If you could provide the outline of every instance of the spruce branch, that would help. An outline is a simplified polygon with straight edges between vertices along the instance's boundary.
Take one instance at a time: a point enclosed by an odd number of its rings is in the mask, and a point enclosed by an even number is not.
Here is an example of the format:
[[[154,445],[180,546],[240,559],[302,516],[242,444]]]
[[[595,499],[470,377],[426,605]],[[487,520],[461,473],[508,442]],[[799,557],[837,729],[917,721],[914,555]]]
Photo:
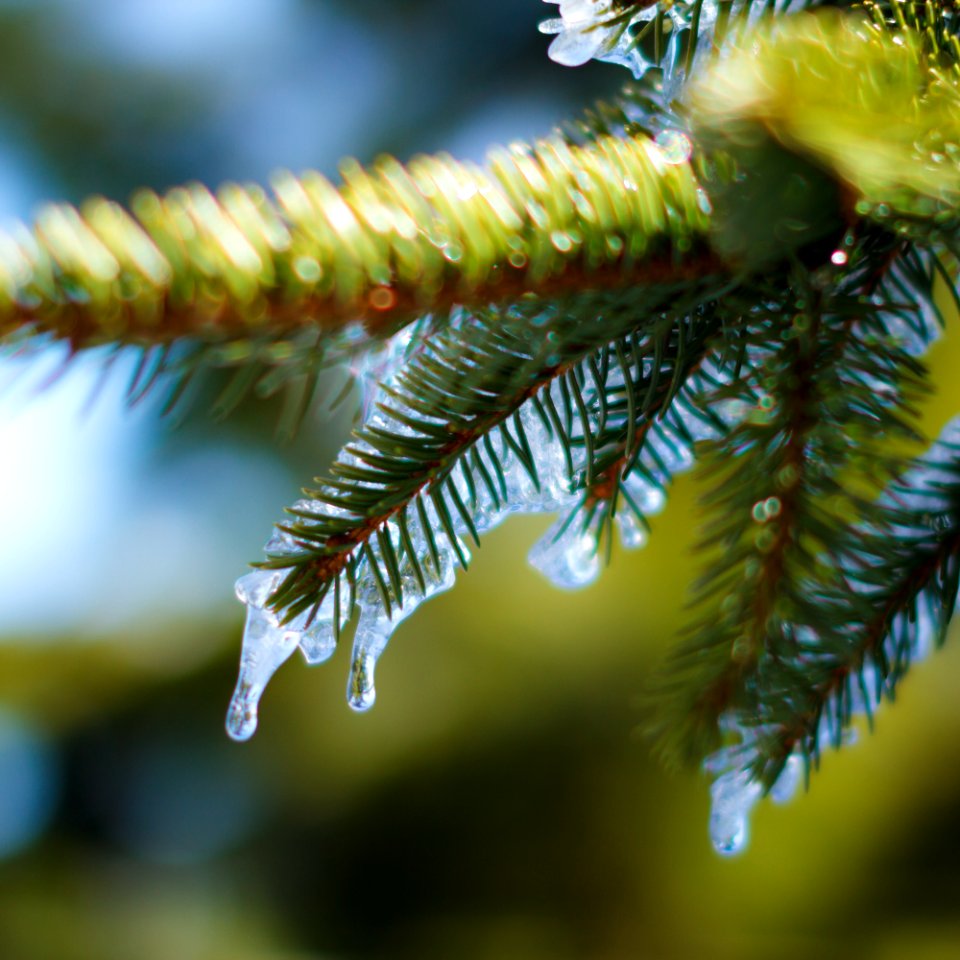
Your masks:
[[[726,435],[703,451],[704,470],[713,487],[704,504],[709,515],[701,548],[711,552],[710,568],[697,587],[699,615],[691,630],[692,640],[673,666],[664,696],[670,707],[662,722],[665,750],[700,758],[719,744],[721,717],[731,712],[741,727],[758,725],[780,681],[767,678],[793,655],[803,632],[828,630],[838,611],[822,597],[844,593],[836,568],[825,559],[838,551],[851,516],[871,515],[867,495],[895,474],[902,463],[889,446],[918,439],[909,418],[923,392],[923,367],[885,334],[880,306],[863,307],[857,298],[836,296],[818,303],[814,290],[801,309],[789,303],[781,314],[771,314],[753,335],[751,366],[735,385],[720,390],[715,400],[740,404],[747,413]]]
[[[348,695],[358,709],[373,703],[373,668],[395,626],[423,599],[452,585],[455,569],[469,564],[467,546],[511,511],[562,510],[558,522],[530,558],[558,583],[577,587],[593,577],[603,535],[609,547],[614,516],[626,541],[640,542],[674,472],[687,466],[697,442],[717,481],[704,542],[723,551],[700,585],[702,617],[662,686],[661,749],[675,756],[703,758],[731,727],[751,746],[770,729],[769,712],[798,701],[794,686],[804,681],[798,653],[809,636],[827,635],[834,616],[849,624],[862,612],[834,562],[852,525],[874,518],[873,496],[903,465],[888,444],[917,440],[911,421],[925,371],[912,354],[930,335],[928,319],[912,312],[912,295],[930,303],[934,271],[953,281],[942,254],[953,246],[955,189],[924,172],[936,159],[923,142],[938,125],[950,136],[958,118],[949,97],[941,95],[941,47],[900,37],[885,20],[801,18],[747,35],[752,48],[767,43],[759,60],[733,54],[740,37],[699,88],[718,78],[717,107],[695,96],[692,111],[697,177],[688,182],[706,218],[697,237],[700,276],[648,278],[640,287],[572,293],[545,290],[497,309],[470,305],[424,331],[397,377],[384,383],[376,412],[268,545],[263,571],[238,589],[257,630],[270,636],[280,659],[262,669],[246,660],[230,720],[234,736],[251,734],[264,679],[298,643],[312,663],[327,658],[357,606],[361,608]],[[777,784],[799,740],[763,759],[739,760],[731,775],[740,793]],[[902,137],[872,145],[868,133],[891,89],[906,112]],[[866,106],[867,120],[851,133],[822,100],[852,79],[845,111]],[[777,215],[749,225],[747,239],[731,242],[758,201]],[[823,146],[856,140],[863,153],[853,170],[844,151]],[[540,469],[536,450],[558,449],[563,459]],[[671,239],[673,263],[683,263],[690,243]],[[867,98],[873,72],[881,73],[880,97]],[[924,167],[898,178],[896,165]],[[821,56],[833,42],[843,56]],[[604,141],[602,125],[585,143]],[[686,139],[675,130],[657,142]],[[714,834],[738,836],[726,823]]]
[[[882,699],[894,699],[896,687],[914,659],[924,654],[931,644],[942,644],[956,604],[960,574],[960,449],[955,422],[949,425],[931,450],[908,472],[893,482],[879,500],[870,529],[852,525],[845,532],[846,541],[836,555],[836,567],[843,589],[824,601],[836,615],[827,622],[829,629],[807,639],[797,668],[805,678],[804,695],[789,703],[763,699],[758,721],[764,731],[757,743],[753,766],[762,782],[772,782],[773,772],[790,755],[799,752],[809,764],[819,760],[821,738],[838,747],[853,717],[859,714],[870,720]]]
[[[540,407],[541,424],[565,445],[570,463],[574,419],[579,422],[578,442],[586,448],[582,485],[595,489],[599,475],[612,466],[595,464],[593,413],[609,417],[597,360],[588,359],[611,338],[633,332],[639,317],[653,315],[645,336],[631,344],[631,368],[638,372],[657,354],[657,378],[670,384],[679,355],[685,363],[683,338],[676,337],[674,313],[658,316],[667,303],[676,308],[686,301],[713,300],[715,286],[645,287],[620,296],[558,303],[545,315],[537,310],[491,311],[461,319],[425,342],[421,351],[387,390],[377,417],[358,432],[357,443],[346,448],[347,461],[334,464],[331,476],[305,492],[315,505],[313,511],[296,510],[305,522],[283,525],[302,552],[285,551],[267,565],[290,570],[270,602],[294,617],[321,601],[329,581],[348,568],[357,549],[419,496],[432,495],[444,517],[444,490],[451,494],[450,471],[492,431],[500,429],[505,445],[521,462],[533,485],[541,482],[520,420],[513,420],[513,435],[508,422],[527,401],[542,394],[541,403],[556,404],[543,389],[559,377],[563,416]],[[485,451],[486,472],[498,478],[500,492],[508,493],[501,458],[488,447]],[[579,321],[584,308],[601,312],[605,322],[586,325]],[[393,582],[400,578],[389,554],[381,560]],[[323,513],[323,502],[337,510],[335,517]],[[593,379],[589,401],[582,385]],[[695,345],[701,334],[695,331],[687,338]],[[638,417],[648,412],[646,404],[636,410]],[[609,356],[600,362],[610,371]],[[471,516],[456,504],[457,514]],[[488,491],[497,500],[495,485]]]
[[[276,178],[273,198],[256,186],[227,185],[215,195],[201,185],[177,189],[162,197],[146,191],[134,198],[131,214],[108,200],[93,199],[80,209],[54,205],[41,211],[34,229],[18,228],[0,236],[0,334],[8,338],[22,330],[66,339],[77,349],[105,342],[160,344],[188,337],[215,342],[285,334],[308,326],[329,334],[360,321],[366,334],[385,335],[419,315],[465,304],[511,301],[525,294],[556,295],[568,290],[683,278],[698,271],[674,256],[692,249],[708,223],[689,158],[666,158],[654,140],[640,135],[625,139],[608,135],[577,146],[562,138],[492,152],[485,169],[442,156],[417,158],[406,167],[386,157],[368,172],[352,161],[342,164],[343,184],[338,190],[317,173]],[[679,251],[668,241],[682,239]]]

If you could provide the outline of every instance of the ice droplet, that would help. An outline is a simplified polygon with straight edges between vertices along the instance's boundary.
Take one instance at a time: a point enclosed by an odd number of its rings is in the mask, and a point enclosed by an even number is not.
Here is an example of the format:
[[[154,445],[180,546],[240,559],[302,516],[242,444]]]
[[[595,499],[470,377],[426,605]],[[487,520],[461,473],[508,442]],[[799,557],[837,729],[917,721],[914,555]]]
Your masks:
[[[369,617],[365,614],[358,625],[354,640],[351,669],[347,687],[347,698],[349,706],[360,713],[369,710],[374,704],[376,699],[375,678],[374,674],[377,662],[388,642],[393,626],[389,621],[377,617],[371,624]]]
[[[276,671],[296,650],[300,635],[297,631],[278,626],[269,612],[260,607],[248,604],[238,681],[228,710],[226,729],[231,738],[238,741],[248,740],[256,732],[259,702],[267,683]]]
[[[242,603],[256,607],[264,607],[271,594],[279,584],[282,577],[282,571],[270,571],[254,570],[238,578],[234,587],[236,596]]]
[[[349,706],[357,712],[364,712],[372,708],[376,699],[376,692],[374,678],[374,674],[377,658],[371,654],[361,657],[355,657],[351,665],[351,671],[348,681],[347,698]]]
[[[751,779],[749,773],[741,770],[733,770],[718,777],[711,786],[712,804],[709,823],[709,830],[712,843],[717,852],[725,856],[735,855],[745,849],[749,838],[748,815],[762,793],[760,785]]]
[[[646,516],[651,516],[660,512],[664,509],[666,502],[666,493],[659,487],[648,483],[635,474],[631,473],[623,481],[625,487],[631,498],[641,512]]]
[[[636,514],[628,505],[618,510],[615,518],[618,528],[621,543],[625,549],[632,550],[642,548],[647,544],[649,537],[647,529]]]
[[[656,145],[659,149],[660,156],[664,163],[671,165],[676,165],[687,162],[692,154],[693,148],[690,138],[684,133],[678,129],[671,128],[661,131],[655,138]]]
[[[557,520],[533,548],[528,557],[528,562],[545,576],[557,587],[570,590],[579,589],[593,582],[600,573],[600,560],[593,522],[585,528],[579,518],[568,513]]]
[[[770,790],[768,795],[774,803],[781,804],[789,802],[796,793],[803,776],[803,760],[798,754],[792,754],[787,760],[780,774]]]
[[[336,649],[336,642],[333,621],[324,620],[315,623],[305,630],[300,636],[299,645],[302,654],[308,665],[312,666],[322,664],[332,657]]]

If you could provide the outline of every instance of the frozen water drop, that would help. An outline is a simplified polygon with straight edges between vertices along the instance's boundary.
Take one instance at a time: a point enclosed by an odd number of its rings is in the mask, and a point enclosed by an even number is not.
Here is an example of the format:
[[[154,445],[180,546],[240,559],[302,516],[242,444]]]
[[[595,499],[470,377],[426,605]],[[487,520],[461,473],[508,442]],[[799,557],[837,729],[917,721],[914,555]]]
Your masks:
[[[279,627],[262,608],[250,605],[247,610],[247,618],[245,627],[238,680],[228,711],[226,726],[228,734],[234,739],[240,741],[248,740],[256,732],[259,702],[267,683],[276,671],[291,655],[297,647],[300,636],[297,631]]]
[[[789,802],[796,793],[803,776],[803,762],[800,756],[793,754],[788,758],[784,767],[768,793],[773,802],[780,804]]]
[[[632,550],[642,548],[647,544],[649,537],[647,529],[632,509],[625,506],[618,511],[615,518],[618,528],[621,543],[625,549]]]
[[[372,708],[376,699],[376,693],[374,677],[376,659],[372,654],[353,660],[349,679],[347,696],[349,707],[358,712],[365,712]]]
[[[640,511],[645,516],[651,516],[662,511],[666,503],[666,494],[660,487],[649,483],[632,473],[623,481],[629,495]]]
[[[362,615],[354,637],[351,668],[347,689],[348,706],[359,712],[368,711],[376,701],[375,670],[377,662],[388,642],[395,624],[383,617],[372,615],[371,609],[366,609]]]
[[[571,29],[564,27],[563,31],[558,34],[550,45],[548,52],[549,57],[557,63],[566,66],[579,66],[585,64],[596,55],[602,44],[603,38],[599,31],[590,31],[579,29]],[[559,23],[564,26],[563,21]]]
[[[240,577],[235,583],[235,594],[242,603],[255,607],[263,608],[281,581],[283,575],[282,571],[255,570]]]
[[[318,665],[324,663],[332,657],[336,649],[333,623],[329,621],[315,623],[305,630],[300,638],[299,645],[304,658],[309,666]]]
[[[680,130],[670,128],[662,131],[655,137],[655,143],[659,151],[660,156],[664,163],[671,165],[676,165],[687,162],[692,154],[693,148],[690,138]]]
[[[596,579],[600,571],[600,559],[597,547],[596,533],[591,526],[584,530],[578,516],[570,520],[569,515],[560,518],[534,546],[529,555],[528,562],[550,580],[555,586],[565,589],[578,589],[588,585]]]
[[[275,528],[270,537],[264,546],[264,552],[268,555],[288,555],[300,552],[301,548],[297,543],[296,538],[286,531]]]
[[[252,694],[248,685],[238,685],[229,705],[226,723],[226,728],[230,737],[236,741],[241,742],[248,740],[254,735],[258,724],[258,711],[259,695]]]
[[[712,803],[709,824],[709,830],[712,842],[717,852],[723,855],[734,855],[745,849],[749,837],[748,816],[762,793],[760,785],[751,779],[748,772],[735,768],[719,776],[711,786]]]
[[[725,856],[732,856],[738,854],[745,848],[749,838],[749,831],[746,817],[740,815],[711,815],[710,822],[710,832],[713,845],[717,852]]]

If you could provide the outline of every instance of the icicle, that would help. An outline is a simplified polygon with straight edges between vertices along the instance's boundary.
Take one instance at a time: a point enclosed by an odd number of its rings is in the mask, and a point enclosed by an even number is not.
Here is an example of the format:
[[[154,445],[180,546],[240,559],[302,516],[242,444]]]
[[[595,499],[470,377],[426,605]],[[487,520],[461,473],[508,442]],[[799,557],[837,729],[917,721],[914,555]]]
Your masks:
[[[269,611],[249,603],[243,641],[238,681],[228,711],[226,726],[228,734],[235,740],[244,741],[252,737],[257,728],[258,708],[259,702],[267,683],[276,671],[296,650],[300,635],[297,631],[278,626]]]
[[[347,690],[347,697],[350,707],[359,712],[367,711],[374,705],[376,694],[374,673],[377,661],[388,643],[394,626],[388,619],[368,617],[365,613],[358,625],[354,639],[351,667]]]
[[[549,49],[549,56],[556,62],[566,66],[579,66],[593,59],[620,64],[629,67],[638,80],[651,65],[632,42],[628,24],[617,20],[619,12],[612,0],[544,0],[559,5],[560,18],[547,20],[540,24],[541,33],[557,34]],[[640,12],[630,23],[648,19],[656,14],[655,6]]]
[[[803,778],[804,767],[802,757],[795,753],[788,758],[784,767],[768,794],[773,802],[783,805],[793,799]]]
[[[667,54],[660,66],[664,67],[665,81],[670,88],[680,81],[683,45],[680,38],[692,29],[697,0],[671,0],[661,3],[637,4],[628,21],[623,20],[625,11],[615,0],[544,0],[549,3],[558,4],[560,16],[540,23],[540,32],[557,35],[549,48],[550,59],[567,66],[579,66],[593,59],[627,66],[638,80],[654,65],[635,41],[635,32],[640,25],[654,19],[662,9],[669,15],[672,28]],[[698,34],[707,46],[717,16],[718,4],[713,0],[703,0],[699,7]]]
[[[615,518],[618,527],[620,542],[625,549],[631,550],[640,549],[647,544],[649,537],[648,531],[635,512],[628,507],[621,507],[617,512]]]
[[[524,503],[525,507],[542,510],[546,512],[563,508],[571,499],[571,479],[567,473],[563,449],[559,441],[549,432],[530,401],[520,408],[519,415],[531,448],[532,459],[535,466],[540,488],[539,493],[518,461],[516,466],[526,477]],[[555,383],[551,383],[548,388],[556,401],[559,392]]]
[[[717,852],[725,856],[736,855],[745,849],[749,838],[749,819],[753,809],[763,794],[762,786],[751,777],[747,767],[751,751],[741,746],[718,751],[705,765],[709,768],[711,764],[732,767],[719,775],[711,785],[711,807],[709,830],[712,842]],[[803,778],[803,760],[796,752],[788,758],[779,776],[769,791],[770,799],[779,804],[789,802],[795,794]],[[744,731],[744,737],[748,742],[756,731]]]
[[[762,793],[760,785],[751,779],[749,773],[741,770],[732,770],[718,777],[711,786],[712,803],[709,824],[710,837],[716,851],[724,856],[734,855],[745,849],[749,838],[749,815]]]
[[[367,422],[378,401],[385,399],[380,385],[391,381],[409,358],[413,333],[413,324],[404,328],[394,335],[380,344],[372,345],[352,358],[348,368],[359,388],[361,397],[361,417],[363,422]],[[394,430],[397,425],[390,423]]]
[[[256,730],[259,701],[270,678],[298,647],[302,637],[301,631],[306,618],[305,614],[282,626],[278,614],[267,606],[267,602],[285,575],[285,571],[264,571],[256,570],[236,580],[235,589],[237,598],[247,606],[238,680],[228,711],[226,725],[228,733],[234,739],[240,741],[250,739]]]
[[[347,699],[351,708],[360,712],[368,710],[374,705],[376,694],[374,673],[378,661],[398,625],[415,611],[421,603],[441,592],[451,589],[455,582],[457,561],[452,546],[442,550],[438,544],[441,565],[438,570],[431,559],[422,559],[420,564],[425,580],[425,589],[421,592],[408,558],[404,556],[401,566],[402,604],[392,606],[388,616],[379,592],[369,579],[365,580],[358,590],[358,604],[361,609],[361,616],[354,637],[350,672],[347,688]],[[417,547],[422,546],[423,533],[412,523],[411,538]],[[460,549],[468,556],[465,545],[460,544]],[[394,602],[396,598],[391,587],[389,591]]]
[[[573,516],[569,513],[558,519],[532,549],[528,557],[528,562],[545,576],[557,587],[570,590],[579,589],[595,581],[600,571],[600,559],[598,550],[595,514],[586,529],[577,515],[578,509],[574,507]]]
[[[691,41],[690,35],[693,27],[694,3],[674,4],[670,9],[673,27],[666,51],[660,66],[663,74],[662,85],[665,99],[668,103],[678,98],[687,79],[686,62],[686,52]],[[695,75],[711,52],[713,29],[717,18],[718,6],[715,0],[704,0],[700,9],[698,25],[698,41],[690,75]]]
[[[761,738],[775,733],[775,728],[769,726],[747,727],[740,723],[735,714],[731,712],[722,715],[718,723],[722,733],[739,737],[739,742],[722,748],[705,758],[702,765],[705,772],[712,775],[709,831],[715,850],[726,857],[744,851],[749,838],[749,819],[753,809],[763,795],[763,787],[750,773],[759,757],[756,745]],[[783,804],[792,799],[803,778],[805,761],[799,751],[795,751],[787,759],[778,777],[768,792],[774,803]]]
[[[336,651],[336,638],[335,623],[344,624],[349,617],[349,587],[343,583],[339,592],[339,609],[335,609],[338,592],[332,584],[309,626],[304,629],[299,640],[299,647],[307,664],[313,666],[326,662]]]

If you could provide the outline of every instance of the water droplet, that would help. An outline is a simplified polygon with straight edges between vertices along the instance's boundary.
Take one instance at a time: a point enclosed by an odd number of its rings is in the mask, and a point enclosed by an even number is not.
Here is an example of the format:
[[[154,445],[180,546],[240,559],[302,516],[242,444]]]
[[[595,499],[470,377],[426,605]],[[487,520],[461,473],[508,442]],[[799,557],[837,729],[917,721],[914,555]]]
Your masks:
[[[380,312],[389,310],[393,308],[397,301],[396,293],[389,287],[385,286],[378,286],[371,291],[368,297],[368,301],[372,309]]]
[[[831,261],[834,265],[841,266],[847,264],[849,258],[847,253],[841,249],[836,249],[831,255]]]
[[[777,497],[770,497],[763,500],[756,502],[752,510],[752,515],[754,520],[759,523],[765,523],[769,520],[776,517],[781,513],[782,507],[781,500]]]
[[[647,544],[649,537],[648,530],[631,508],[627,506],[618,510],[615,518],[619,531],[620,541],[624,548],[632,550],[642,548]]]
[[[322,269],[318,261],[312,257],[300,256],[294,261],[294,271],[300,279],[306,283],[312,284],[318,282],[322,275]]]
[[[598,554],[596,535],[593,524],[584,531],[581,518],[577,516],[571,518],[568,514],[559,519],[535,545],[528,556],[528,562],[550,580],[554,585],[563,589],[579,589],[592,583],[600,573],[600,559]]]
[[[795,795],[803,776],[803,759],[794,753],[787,760],[779,776],[769,791],[769,796],[773,802],[780,804],[789,802]]]
[[[693,147],[691,140],[685,133],[676,129],[665,129],[656,136],[655,141],[664,162],[670,165],[675,165],[687,162],[692,155]]]

